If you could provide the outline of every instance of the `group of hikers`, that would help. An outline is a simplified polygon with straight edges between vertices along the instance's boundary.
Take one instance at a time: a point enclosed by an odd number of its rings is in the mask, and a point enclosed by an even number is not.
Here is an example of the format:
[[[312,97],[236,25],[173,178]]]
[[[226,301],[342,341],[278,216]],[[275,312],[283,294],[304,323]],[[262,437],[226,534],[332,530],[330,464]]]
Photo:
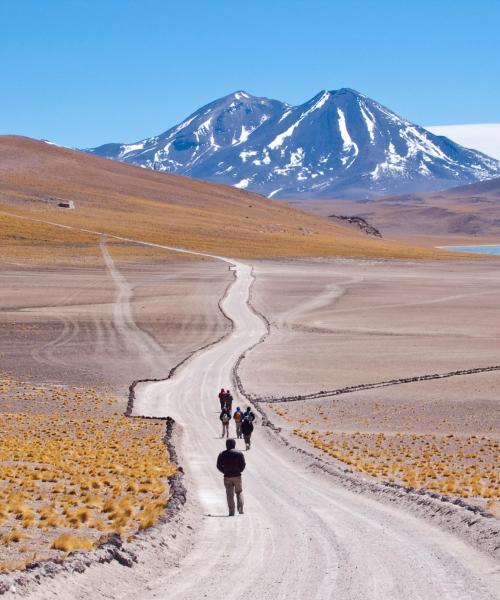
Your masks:
[[[242,480],[241,475],[246,465],[243,453],[235,449],[236,443],[235,439],[230,438],[226,440],[226,450],[220,453],[217,460],[217,468],[224,476],[224,484],[226,491],[226,495],[229,512],[229,516],[234,516],[235,512],[235,503],[234,496],[236,496],[238,512],[243,515],[243,499]]]
[[[254,428],[253,423],[256,417],[249,406],[244,413],[238,406],[233,414],[232,411],[233,398],[229,390],[221,389],[219,395],[220,409],[221,407],[220,418],[222,425],[222,433],[221,437],[229,438],[229,425],[232,418],[235,424],[236,436],[239,439],[243,438],[245,442],[246,450],[249,450],[251,446],[251,438]]]
[[[236,436],[239,440],[243,437],[247,451],[251,446],[251,438],[254,427],[255,416],[250,407],[243,412],[238,406],[233,414],[232,412],[233,398],[229,390],[221,389],[219,394],[220,408],[220,419],[222,423],[222,437],[226,436],[226,450],[220,453],[217,460],[217,468],[224,476],[224,484],[229,512],[229,516],[234,516],[237,507],[238,513],[243,514],[243,498],[242,479],[241,475],[246,465],[245,457],[241,451],[236,450],[236,440],[229,437],[229,425],[232,418],[235,422]],[[235,495],[236,497],[236,507],[235,506]]]

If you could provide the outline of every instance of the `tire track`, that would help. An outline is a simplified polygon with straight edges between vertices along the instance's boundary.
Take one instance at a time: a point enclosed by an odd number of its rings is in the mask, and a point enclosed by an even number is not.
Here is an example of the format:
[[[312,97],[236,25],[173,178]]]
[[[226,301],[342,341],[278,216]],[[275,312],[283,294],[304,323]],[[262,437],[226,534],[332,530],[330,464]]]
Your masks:
[[[54,318],[62,325],[62,329],[58,335],[53,339],[39,347],[31,350],[31,356],[38,364],[44,364],[56,367],[67,366],[66,362],[56,355],[60,354],[59,351],[69,344],[77,335],[79,331],[79,325],[76,319],[64,316],[64,312],[59,309],[71,306],[71,302],[75,297],[81,293],[81,289],[68,294],[56,305],[50,307],[49,314]],[[82,289],[89,289],[94,283],[89,283]],[[57,314],[52,313],[58,310]]]
[[[100,248],[107,269],[114,283],[116,291],[116,297],[113,306],[113,317],[114,325],[123,342],[124,351],[133,354],[139,354],[142,361],[147,363],[154,368],[163,367],[166,354],[165,350],[154,338],[144,331],[136,324],[131,307],[132,289],[126,279],[118,270],[107,248],[105,238],[103,236],[100,241]]]

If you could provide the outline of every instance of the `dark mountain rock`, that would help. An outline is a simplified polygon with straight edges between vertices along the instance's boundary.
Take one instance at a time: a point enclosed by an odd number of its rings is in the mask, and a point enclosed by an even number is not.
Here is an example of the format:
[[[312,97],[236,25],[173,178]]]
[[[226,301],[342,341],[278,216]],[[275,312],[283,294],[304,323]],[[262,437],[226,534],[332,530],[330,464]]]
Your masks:
[[[382,238],[382,234],[378,229],[371,225],[363,218],[359,216],[345,216],[332,214],[328,217],[333,220],[337,220],[346,223],[348,223],[355,226],[368,235],[376,237]]]

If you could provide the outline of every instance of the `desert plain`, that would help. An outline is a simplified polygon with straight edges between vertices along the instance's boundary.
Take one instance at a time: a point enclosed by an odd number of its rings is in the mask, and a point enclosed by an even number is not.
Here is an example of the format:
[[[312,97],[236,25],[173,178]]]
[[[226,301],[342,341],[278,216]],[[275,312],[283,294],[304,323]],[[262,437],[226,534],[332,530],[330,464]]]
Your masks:
[[[2,453],[0,457],[0,568],[7,573],[3,592],[35,598],[138,597],[144,598],[243,597],[251,588],[258,598],[277,597],[293,587],[296,597],[328,597],[332,590],[351,598],[400,598],[407,588],[417,597],[496,598],[498,589],[494,560],[498,552],[500,414],[498,400],[500,379],[497,259],[454,255],[434,249],[369,238],[362,233],[237,190],[153,173],[21,139],[3,139],[5,153],[13,147],[17,153],[0,178],[0,378]],[[252,405],[258,416],[245,479],[246,507],[233,528],[225,517],[224,494],[213,462],[221,447],[217,391],[231,386],[237,405]],[[234,567],[248,559],[254,567],[250,579],[220,582],[217,569],[228,561]],[[98,550],[111,541],[119,546],[120,560],[104,562]],[[168,508],[177,498],[179,477],[184,482],[184,506],[172,516]],[[78,208],[65,212],[54,206],[53,197],[72,197]],[[167,440],[167,417],[175,419],[175,435]],[[433,556],[442,556],[444,567],[435,571]],[[298,570],[296,548],[304,549]],[[47,170],[32,168],[39,159]]]
[[[100,243],[101,266],[39,266],[4,263],[1,269],[1,343],[2,477],[0,492],[2,496],[0,565],[3,570],[22,567],[31,562],[56,557],[78,549],[89,550],[117,531],[125,537],[153,524],[164,512],[168,499],[167,476],[175,472],[163,445],[165,425],[161,422],[125,418],[129,385],[136,379],[165,377],[172,368],[193,351],[225,335],[230,325],[217,306],[232,278],[228,270],[214,261],[171,262],[166,266],[153,262],[123,262],[116,266],[112,248]]]
[[[499,514],[500,411],[496,394],[500,384],[500,370],[405,383],[329,396],[328,392],[348,387],[427,375],[498,366],[500,328],[496,313],[500,285],[497,260],[437,262],[344,259],[252,260],[255,279],[252,290],[251,304],[271,322],[268,336],[245,355],[238,370],[243,386],[276,425],[293,441],[368,476],[462,498]],[[30,415],[26,424],[18,423],[22,436],[30,435],[29,425],[38,429],[30,433],[44,439],[35,420],[64,411],[77,419],[86,416],[85,395],[91,393],[95,406],[88,415],[98,420],[105,414],[114,419],[126,409],[128,387],[134,380],[160,378],[192,352],[228,334],[230,324],[218,306],[233,278],[227,266],[215,261],[153,261],[141,263],[112,259],[113,247],[101,243],[102,266],[25,267],[10,263],[2,265],[1,321],[3,389],[2,400],[4,415]],[[29,519],[22,531],[25,541],[4,543],[4,562],[14,549],[25,548],[24,558],[52,556],[48,547],[61,533],[73,530],[70,521],[37,538],[39,545],[27,543],[35,523]],[[5,541],[23,520],[23,513],[14,513],[1,524]],[[44,506],[43,499],[26,508],[34,516]],[[85,484],[79,502],[97,502],[85,494]],[[9,421],[10,437],[17,423]]]
[[[500,385],[499,350],[500,325],[496,316],[500,286],[497,261],[435,263],[396,261],[319,260],[258,263],[255,268],[254,306],[270,320],[270,334],[265,341],[248,353],[239,370],[246,390],[270,412],[284,430],[357,470],[388,481],[464,497],[499,514],[500,416],[497,394]],[[495,370],[410,382],[398,381],[417,377],[440,375],[491,367]],[[335,390],[373,384],[373,388],[335,394]],[[384,387],[374,387],[381,382],[394,382]]]

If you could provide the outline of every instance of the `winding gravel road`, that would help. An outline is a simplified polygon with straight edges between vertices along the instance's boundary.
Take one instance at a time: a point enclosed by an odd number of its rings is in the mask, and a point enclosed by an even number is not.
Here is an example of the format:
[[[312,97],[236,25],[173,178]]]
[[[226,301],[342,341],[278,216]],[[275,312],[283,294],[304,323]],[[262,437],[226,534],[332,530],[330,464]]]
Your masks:
[[[500,598],[498,564],[453,536],[398,509],[337,487],[325,477],[312,472],[289,451],[279,446],[264,429],[257,426],[252,450],[246,454],[248,467],[244,474],[246,515],[222,519],[226,514],[222,481],[214,465],[217,454],[223,447],[217,415],[217,390],[232,382],[232,370],[240,354],[259,340],[266,330],[264,323],[247,305],[252,278],[251,266],[231,261],[236,267],[236,279],[222,305],[225,312],[234,322],[234,331],[220,343],[194,356],[168,381],[143,384],[137,388],[135,415],[171,416],[184,427],[184,434],[179,452],[190,483],[189,493],[196,495],[205,517],[192,552],[173,570],[150,582],[149,591],[140,594],[140,598],[192,598],[321,599],[330,598],[384,600],[483,599]]]
[[[308,467],[307,462],[280,445],[265,428],[257,425],[252,448],[246,455],[248,465],[244,475],[245,514],[227,518],[222,478],[215,468],[215,458],[223,446],[219,428],[217,390],[232,383],[234,366],[242,352],[257,342],[266,331],[264,323],[249,307],[248,300],[253,277],[251,266],[228,259],[221,259],[236,267],[236,278],[221,306],[234,323],[233,331],[220,342],[194,355],[167,381],[143,384],[137,387],[134,414],[160,417],[172,416],[183,428],[178,450],[186,475],[190,497],[196,497],[196,505],[203,514],[200,527],[193,535],[193,546],[180,562],[162,571],[151,565],[146,586],[136,573],[115,565],[97,565],[86,573],[69,575],[47,582],[31,597],[42,598],[74,598],[105,597],[131,600],[155,598],[168,599],[265,599],[420,600],[486,600],[500,598],[500,576],[498,564],[458,538],[411,515],[396,506],[385,504],[336,486],[328,476]],[[131,335],[135,331],[125,312],[122,316]],[[127,239],[131,242],[171,249],[165,246]],[[233,389],[236,405],[244,402]]]

